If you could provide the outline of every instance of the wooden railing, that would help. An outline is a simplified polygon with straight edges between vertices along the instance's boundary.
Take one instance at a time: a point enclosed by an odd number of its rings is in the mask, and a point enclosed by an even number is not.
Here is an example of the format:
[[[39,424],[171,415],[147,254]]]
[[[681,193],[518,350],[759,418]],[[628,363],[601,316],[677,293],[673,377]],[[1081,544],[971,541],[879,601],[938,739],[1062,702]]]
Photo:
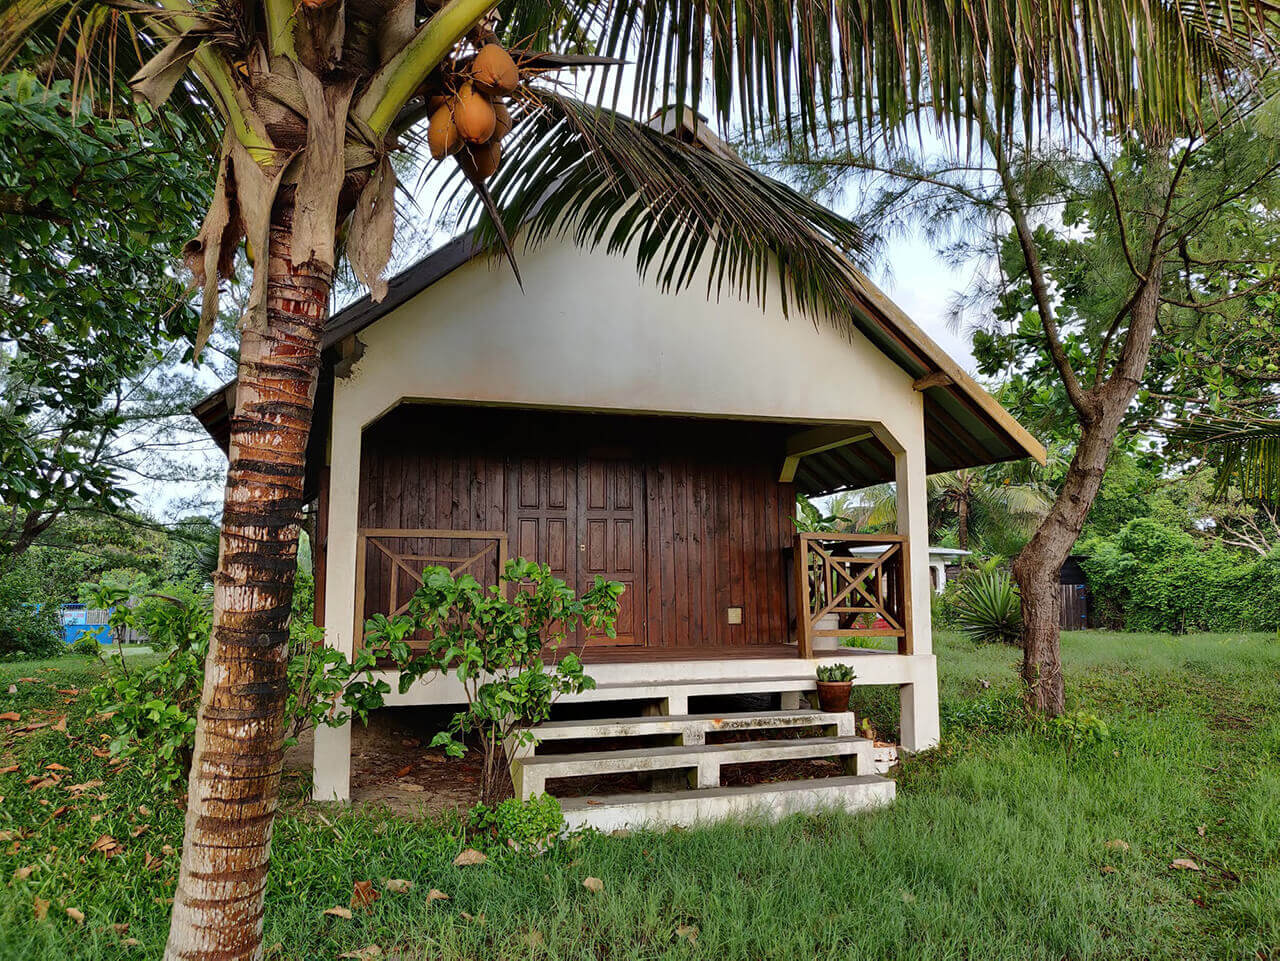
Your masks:
[[[358,530],[356,586],[356,637],[363,639],[365,618],[375,611],[391,617],[406,611],[421,581],[423,571],[429,566],[443,566],[456,575],[469,573],[484,586],[496,584],[508,559],[508,541],[506,532],[439,529],[402,529],[367,528]],[[371,576],[374,583],[376,604],[367,605],[367,592]],[[372,564],[379,566],[376,574],[371,571]]]
[[[896,637],[899,654],[911,654],[910,613],[910,572],[907,541],[903,535],[880,535],[802,532],[796,535],[794,558],[797,606],[797,643],[801,657],[813,657],[815,637]]]

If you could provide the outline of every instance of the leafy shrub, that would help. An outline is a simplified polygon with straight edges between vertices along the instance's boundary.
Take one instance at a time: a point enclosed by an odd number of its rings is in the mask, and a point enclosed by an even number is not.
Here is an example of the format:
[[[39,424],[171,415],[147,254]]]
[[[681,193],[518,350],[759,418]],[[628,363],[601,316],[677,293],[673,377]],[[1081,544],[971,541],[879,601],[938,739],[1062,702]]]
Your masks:
[[[856,679],[856,674],[849,665],[841,663],[819,666],[816,670],[817,680],[825,682],[848,682]]]
[[[79,635],[70,647],[71,653],[82,656],[97,657],[100,651],[100,643],[96,634],[92,632],[84,632]]]
[[[142,632],[153,649],[160,653],[185,645],[190,646],[200,637],[208,637],[212,622],[211,597],[209,590],[196,590],[185,584],[162,584],[141,596],[126,614],[128,625]]]
[[[1103,621],[1128,630],[1179,633],[1197,631],[1280,630],[1280,564],[1267,558],[1249,559],[1216,543],[1201,547],[1190,536],[1148,517],[1130,521],[1111,537],[1089,539],[1080,545],[1095,612]]]
[[[564,823],[561,805],[555,797],[545,794],[538,794],[525,801],[515,798],[508,798],[491,806],[481,803],[472,808],[467,817],[467,833],[472,842],[482,848],[494,847],[516,851],[530,851],[538,854],[560,836]]]
[[[552,704],[560,694],[594,688],[577,655],[569,652],[548,666],[543,653],[555,651],[578,626],[613,637],[623,585],[598,578],[580,598],[547,567],[519,558],[508,561],[498,584],[484,589],[469,573],[456,577],[444,567],[427,567],[407,613],[388,618],[380,613],[366,623],[367,647],[385,651],[400,668],[399,691],[406,692],[416,680],[430,673],[455,674],[464,689],[468,708],[454,715],[447,729],[438,733],[431,744],[444,747],[449,756],[461,756],[466,750],[464,737],[471,733],[479,734],[485,756],[482,780],[482,800],[491,803],[506,786],[505,745],[509,740],[528,744],[533,738],[528,728],[549,718]],[[431,638],[425,651],[410,649],[407,638],[424,633]]]
[[[0,660],[35,659],[59,656],[63,651],[57,605],[52,599],[46,599],[29,571],[19,568],[0,577]]]
[[[1020,597],[1008,574],[996,571],[985,571],[977,574],[966,583],[958,595],[956,617],[957,623],[970,639],[976,642],[1018,644],[1021,636],[1021,606]]]
[[[1091,745],[1098,745],[1108,743],[1112,737],[1110,728],[1105,721],[1090,712],[1080,710],[1040,720],[1047,734],[1060,740],[1069,748],[1073,749]]]
[[[185,781],[193,754],[196,713],[200,703],[212,621],[209,596],[199,593],[192,601],[170,596],[162,604],[121,608],[121,625],[139,628],[170,648],[166,658],[147,668],[130,667],[118,653],[110,657],[104,682],[90,691],[97,710],[110,716],[114,734],[109,746],[114,756],[131,757],[165,789]],[[317,723],[335,727],[355,718],[365,722],[369,711],[381,705],[388,686],[370,676],[377,654],[366,649],[351,663],[338,651],[323,646],[320,629],[307,625],[294,629],[287,672],[289,687],[285,718],[289,744]]]

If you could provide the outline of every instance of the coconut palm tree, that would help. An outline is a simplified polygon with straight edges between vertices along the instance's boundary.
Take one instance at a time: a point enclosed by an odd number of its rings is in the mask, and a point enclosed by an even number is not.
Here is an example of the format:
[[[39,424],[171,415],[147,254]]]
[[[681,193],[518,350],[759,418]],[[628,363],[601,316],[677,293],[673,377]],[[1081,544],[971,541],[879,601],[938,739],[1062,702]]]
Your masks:
[[[957,547],[968,551],[974,541],[980,544],[1005,541],[1010,533],[1029,535],[1051,505],[1051,497],[1039,482],[1019,477],[1004,464],[988,468],[963,469],[931,475],[926,482],[931,539],[940,539],[944,532],[954,526]],[[852,505],[838,513],[859,529],[888,529],[896,524],[896,494],[892,484],[882,484],[860,491]]]
[[[962,133],[974,104],[994,100],[994,124],[1031,129],[1061,115],[1085,122],[1155,125],[1197,114],[1202,76],[1232,76],[1259,42],[1256,9],[1270,9],[1272,0],[1032,0],[734,0],[253,0],[0,0],[0,64],[53,62],[73,50],[79,90],[110,96],[112,72],[133,68],[132,92],[156,105],[166,101],[203,122],[217,184],[203,227],[182,253],[203,295],[197,354],[216,315],[219,284],[231,275],[241,247],[252,263],[251,297],[244,317],[210,650],[191,773],[186,836],[166,958],[236,959],[260,956],[263,896],[280,773],[288,618],[297,550],[304,460],[334,271],[343,250],[357,277],[380,298],[395,225],[395,152],[409,151],[455,165],[499,242],[520,222],[534,241],[567,223],[579,241],[632,251],[642,271],[677,289],[708,265],[716,287],[755,295],[774,271],[789,305],[843,322],[860,281],[846,259],[863,248],[855,226],[723,156],[659,133],[602,104],[619,102],[624,73],[594,83],[594,106],[554,86],[556,71],[632,59],[631,113],[695,109],[705,100],[723,126],[735,117],[750,131],[773,125],[796,137],[819,137],[839,120],[859,119],[866,130],[903,130],[925,108]]]

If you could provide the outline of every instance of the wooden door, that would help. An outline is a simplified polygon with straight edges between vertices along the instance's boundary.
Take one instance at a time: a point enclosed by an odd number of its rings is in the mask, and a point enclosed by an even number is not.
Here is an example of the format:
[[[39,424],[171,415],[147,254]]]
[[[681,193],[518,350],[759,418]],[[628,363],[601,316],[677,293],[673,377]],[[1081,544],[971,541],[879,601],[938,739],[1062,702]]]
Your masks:
[[[555,575],[572,586],[577,582],[578,458],[574,455],[537,455],[511,457],[509,472],[509,495],[512,511],[509,527],[513,555],[549,565]]]
[[[580,508],[578,522],[578,589],[580,593],[593,585],[596,575],[624,585],[616,627],[616,639],[594,634],[590,643],[640,646],[646,644],[647,596],[645,577],[645,507],[643,466],[628,452],[593,451],[584,455],[579,462],[578,485]]]

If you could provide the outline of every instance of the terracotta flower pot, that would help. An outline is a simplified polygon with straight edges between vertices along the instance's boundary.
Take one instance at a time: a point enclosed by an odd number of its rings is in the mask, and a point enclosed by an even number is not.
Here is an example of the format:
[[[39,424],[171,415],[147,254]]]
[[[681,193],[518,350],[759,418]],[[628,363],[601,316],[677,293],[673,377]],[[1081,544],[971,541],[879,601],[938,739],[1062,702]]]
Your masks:
[[[852,681],[824,681],[818,680],[816,684],[818,697],[821,709],[825,712],[846,712],[850,710],[850,697],[852,685]]]

